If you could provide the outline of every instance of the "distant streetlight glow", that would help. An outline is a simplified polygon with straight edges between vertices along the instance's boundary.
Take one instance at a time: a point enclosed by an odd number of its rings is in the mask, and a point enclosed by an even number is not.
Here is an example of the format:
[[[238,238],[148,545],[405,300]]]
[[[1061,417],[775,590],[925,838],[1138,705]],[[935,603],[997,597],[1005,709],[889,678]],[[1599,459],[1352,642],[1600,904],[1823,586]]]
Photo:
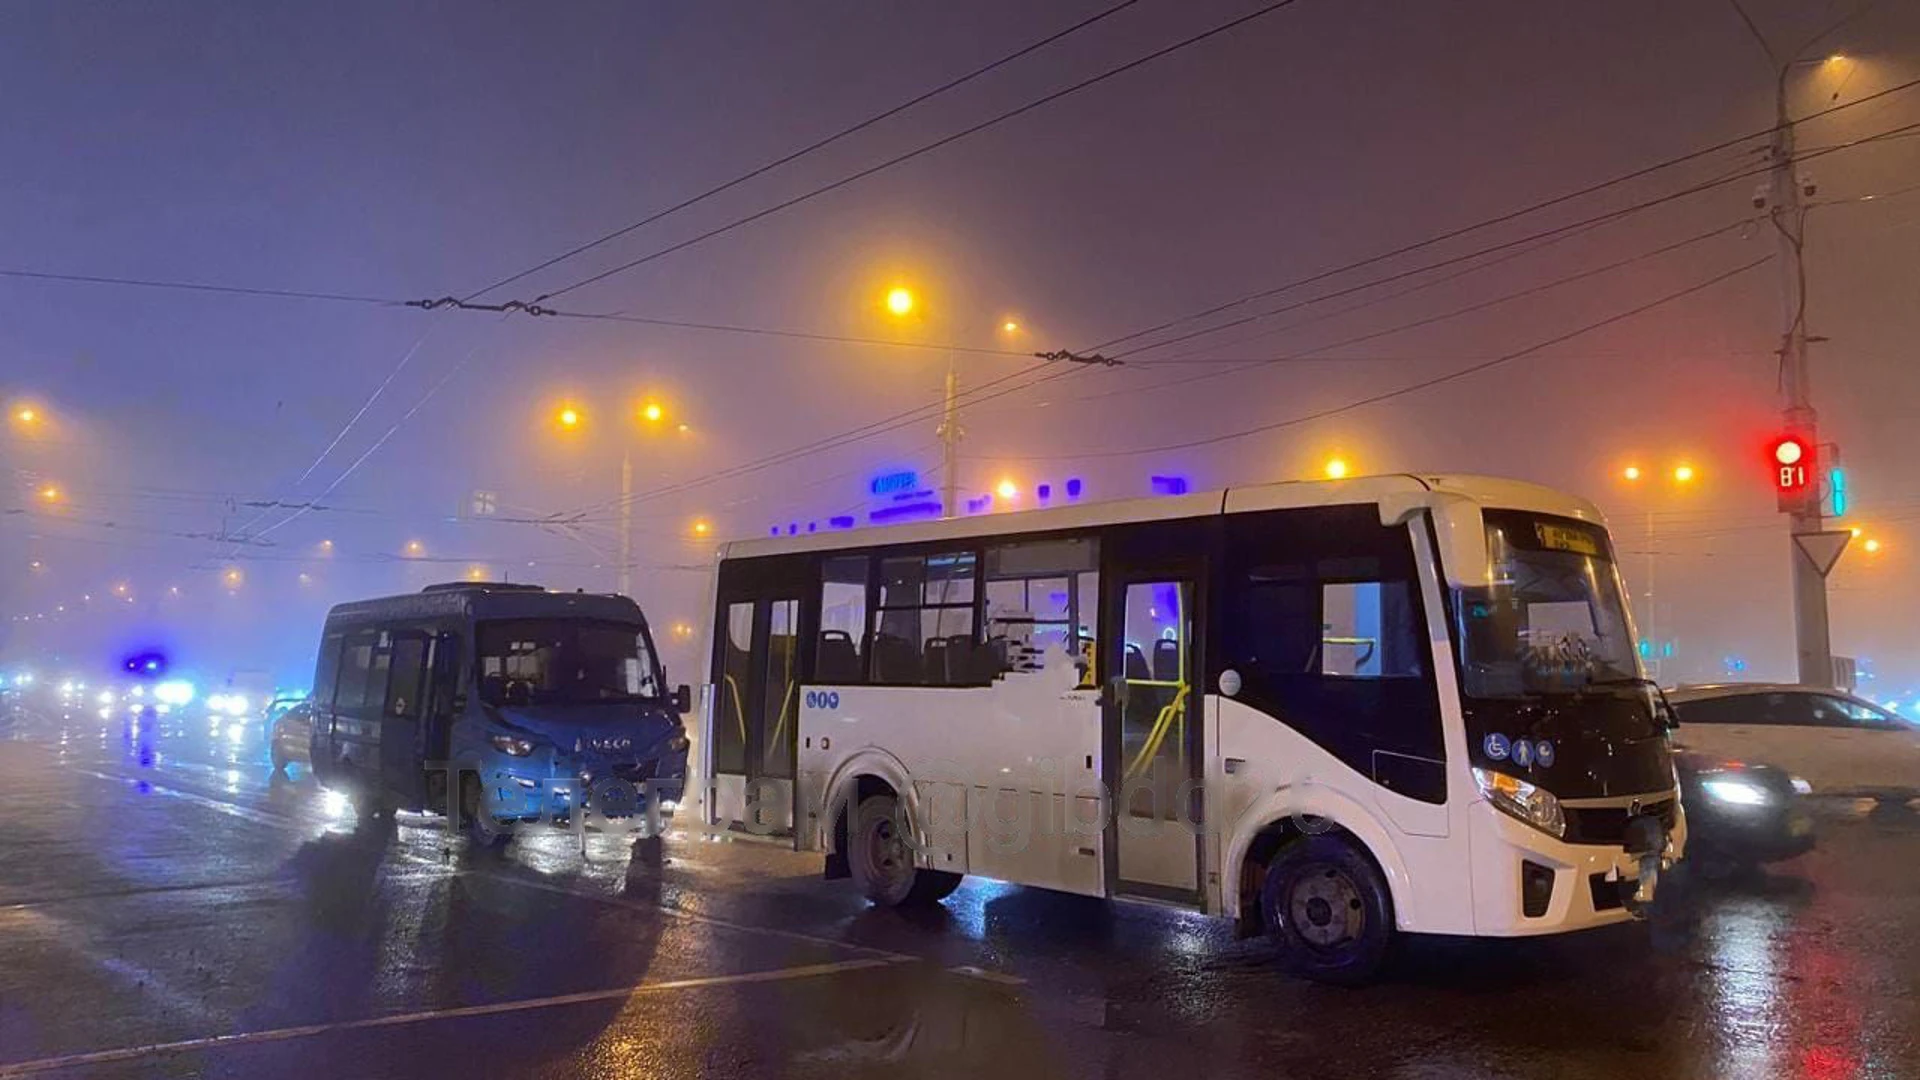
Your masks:
[[[50,502],[57,502],[61,500],[63,494],[60,488],[56,485],[49,484],[41,488],[39,492],[40,497],[45,501]]]
[[[885,299],[886,306],[891,313],[896,316],[906,316],[914,310],[916,303],[914,295],[910,290],[904,287],[895,287],[888,292]]]
[[[649,401],[642,406],[641,413],[642,418],[650,423],[656,423],[662,420],[664,416],[664,408],[657,403]]]
[[[1863,529],[1858,526],[1854,526],[1849,529],[1851,537],[1857,539],[1861,537],[1863,533]]]
[[[692,525],[691,528],[694,535],[703,537],[708,535],[712,529],[710,523],[705,520],[695,520]]]
[[[474,582],[480,582],[486,580],[487,572],[485,566],[473,565],[468,568],[466,574],[467,580]]]
[[[330,539],[322,539],[318,545],[322,552],[330,554],[334,548],[334,542]]]
[[[1881,550],[1883,545],[1879,539],[1869,539],[1865,541],[1864,548],[1870,554],[1877,553]]]
[[[244,582],[244,576],[240,570],[236,568],[231,568],[223,573],[223,582],[229,588],[237,588]]]
[[[573,429],[579,426],[582,418],[578,410],[569,407],[561,409],[557,415],[557,420],[560,426],[565,429]]]
[[[1021,329],[1019,321],[1009,318],[1004,321],[1002,325],[1003,332],[1010,334],[1016,333]]]
[[[1327,461],[1324,467],[1325,476],[1330,479],[1342,479],[1348,476],[1350,469],[1349,465],[1344,459],[1336,457]]]
[[[29,565],[31,570],[37,571],[43,569],[44,563],[40,560],[32,560]]]
[[[996,497],[1003,499],[1015,499],[1019,494],[1019,487],[1012,479],[1008,478],[999,481],[995,489]]]
[[[422,542],[418,540],[409,540],[405,545],[404,549],[407,555],[412,556],[418,556],[424,553],[424,546]]]
[[[1629,481],[1639,481],[1642,477],[1642,470],[1637,466],[1629,466],[1624,469],[1622,474],[1625,479]]]
[[[1689,483],[1695,479],[1696,473],[1692,466],[1683,464],[1673,469],[1673,479],[1679,483]]]
[[[39,415],[35,408],[28,406],[24,406],[17,409],[14,415],[16,420],[24,425],[31,425],[37,422]]]

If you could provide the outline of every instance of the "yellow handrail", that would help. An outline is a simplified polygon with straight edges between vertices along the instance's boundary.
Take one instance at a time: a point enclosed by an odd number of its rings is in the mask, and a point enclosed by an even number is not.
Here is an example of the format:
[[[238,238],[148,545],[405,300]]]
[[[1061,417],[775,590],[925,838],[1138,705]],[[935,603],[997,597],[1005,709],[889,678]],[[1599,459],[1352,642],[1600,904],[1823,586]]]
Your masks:
[[[1128,680],[1128,685],[1178,685],[1178,690],[1173,700],[1161,709],[1147,739],[1139,752],[1123,773],[1123,781],[1130,780],[1143,771],[1156,755],[1175,717],[1179,715],[1184,726],[1184,704],[1191,687],[1184,683],[1177,684],[1139,680]]]
[[[747,739],[747,733],[745,723],[744,709],[736,680],[728,674],[723,676],[729,690],[733,702],[743,748]]]

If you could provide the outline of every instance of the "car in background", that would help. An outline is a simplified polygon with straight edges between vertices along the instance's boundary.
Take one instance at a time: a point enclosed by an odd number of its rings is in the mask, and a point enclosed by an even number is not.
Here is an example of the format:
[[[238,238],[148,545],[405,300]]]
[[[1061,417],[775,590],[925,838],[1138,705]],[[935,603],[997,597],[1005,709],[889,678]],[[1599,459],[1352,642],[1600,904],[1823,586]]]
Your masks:
[[[269,751],[273,768],[276,773],[284,771],[288,763],[310,764],[310,745],[312,726],[311,701],[301,700],[280,712],[269,724]]]
[[[1726,760],[1768,762],[1806,780],[1815,794],[1910,799],[1920,794],[1920,727],[1885,709],[1841,691],[1796,685],[1753,683],[1681,687],[1666,693],[1681,725],[1674,735],[1676,748]]]
[[[1816,842],[1814,820],[1805,803],[1810,783],[1776,766],[1751,763],[1695,752],[1677,752],[1674,759],[1689,823],[1689,861],[1713,869],[1742,869],[1791,858],[1811,850]]]

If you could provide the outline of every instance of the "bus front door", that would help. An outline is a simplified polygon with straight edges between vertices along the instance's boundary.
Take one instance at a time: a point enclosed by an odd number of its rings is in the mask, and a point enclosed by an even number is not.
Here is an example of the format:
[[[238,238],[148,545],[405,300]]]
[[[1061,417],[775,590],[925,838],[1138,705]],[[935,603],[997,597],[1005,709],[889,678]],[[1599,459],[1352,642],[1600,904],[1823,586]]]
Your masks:
[[[720,677],[714,690],[711,766],[713,774],[713,807],[716,823],[760,833],[789,834],[793,828],[794,786],[799,706],[799,601],[795,596],[735,600],[724,605],[716,644]]]
[[[1199,902],[1201,844],[1201,679],[1197,649],[1197,567],[1177,567],[1105,574],[1099,643],[1102,679],[1104,784],[1110,795],[1108,879],[1115,883],[1111,892],[1182,903]]]

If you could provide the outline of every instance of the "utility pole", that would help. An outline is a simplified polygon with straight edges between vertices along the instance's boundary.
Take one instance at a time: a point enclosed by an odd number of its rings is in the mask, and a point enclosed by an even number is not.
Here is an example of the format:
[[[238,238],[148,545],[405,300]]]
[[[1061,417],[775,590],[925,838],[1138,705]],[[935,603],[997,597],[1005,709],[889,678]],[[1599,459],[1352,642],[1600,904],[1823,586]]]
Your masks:
[[[941,423],[937,431],[943,445],[942,488],[941,504],[943,517],[960,517],[961,509],[959,504],[958,445],[964,434],[958,423],[957,410],[957,372],[953,354],[949,352],[944,387],[944,403]]]
[[[623,451],[621,470],[621,486],[619,506],[619,563],[617,577],[617,593],[624,596],[632,596],[632,577],[633,559],[632,555],[633,479],[633,467],[631,449],[629,445]]]
[[[1803,244],[1805,213],[1802,203],[1803,187],[1794,167],[1795,138],[1788,111],[1788,84],[1793,62],[1780,65],[1776,86],[1776,122],[1770,149],[1772,172],[1767,211],[1778,236],[1782,309],[1785,326],[1780,349],[1780,369],[1784,401],[1783,418],[1787,432],[1802,440],[1810,457],[1809,475],[1822,476],[1816,411],[1812,406],[1806,321],[1806,275]],[[1798,679],[1802,685],[1830,686],[1834,684],[1825,573],[1792,537],[1823,532],[1820,486],[1816,479],[1800,497],[1782,505],[1790,517],[1790,542]]]

